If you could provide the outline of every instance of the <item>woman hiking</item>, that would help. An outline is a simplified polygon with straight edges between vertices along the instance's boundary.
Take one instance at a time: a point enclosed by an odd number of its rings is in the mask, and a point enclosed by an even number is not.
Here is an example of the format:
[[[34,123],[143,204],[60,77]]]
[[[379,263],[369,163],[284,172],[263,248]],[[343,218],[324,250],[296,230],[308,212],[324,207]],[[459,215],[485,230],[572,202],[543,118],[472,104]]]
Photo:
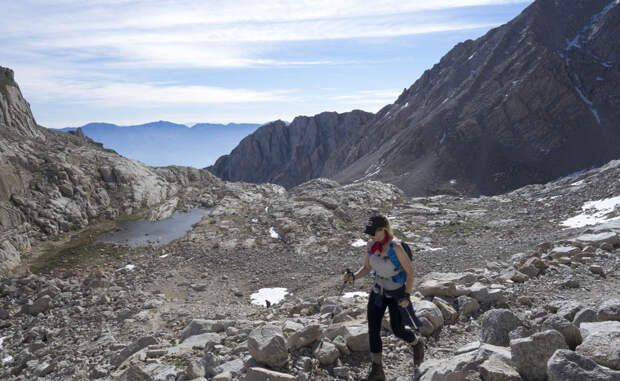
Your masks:
[[[376,276],[369,298],[367,309],[367,315],[372,368],[365,381],[385,381],[382,363],[382,342],[380,337],[383,316],[387,307],[389,311],[391,328],[395,335],[411,345],[414,355],[414,367],[417,368],[423,360],[424,352],[424,345],[421,338],[417,337],[414,332],[404,327],[399,307],[405,308],[411,303],[410,296],[413,286],[413,267],[410,259],[400,243],[396,242],[388,220],[383,215],[375,215],[370,217],[364,231],[371,238],[367,245],[367,253],[363,266],[354,273],[347,273],[344,277],[345,282],[351,282],[374,271]],[[394,266],[399,263],[399,267]]]

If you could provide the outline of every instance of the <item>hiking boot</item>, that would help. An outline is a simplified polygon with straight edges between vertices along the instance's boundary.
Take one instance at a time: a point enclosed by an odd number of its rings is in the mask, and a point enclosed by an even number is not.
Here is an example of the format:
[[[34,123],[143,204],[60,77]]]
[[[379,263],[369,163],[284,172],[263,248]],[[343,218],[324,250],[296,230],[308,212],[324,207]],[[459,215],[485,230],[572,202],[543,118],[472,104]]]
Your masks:
[[[362,381],[384,381],[386,380],[382,366],[382,364],[378,364],[373,362],[371,370],[367,378],[366,378]]]
[[[423,362],[424,360],[424,356],[425,348],[424,339],[416,337],[412,345],[413,354],[414,368],[418,368]]]

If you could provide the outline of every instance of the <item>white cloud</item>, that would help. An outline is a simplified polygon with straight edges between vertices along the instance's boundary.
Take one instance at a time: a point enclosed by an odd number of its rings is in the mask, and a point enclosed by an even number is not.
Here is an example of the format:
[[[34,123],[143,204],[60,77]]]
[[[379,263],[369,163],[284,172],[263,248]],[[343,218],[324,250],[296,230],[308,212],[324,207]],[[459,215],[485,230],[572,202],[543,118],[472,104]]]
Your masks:
[[[322,64],[327,60],[293,61],[280,60],[268,56],[273,42],[400,36],[496,26],[489,23],[465,22],[425,11],[477,5],[523,3],[523,0],[419,0],[411,3],[398,0],[356,1],[257,1],[243,0],[232,2],[216,0],[202,1],[80,1],[64,0],[53,4],[40,0],[25,0],[7,4],[4,19],[13,21],[0,24],[0,33],[9,44],[19,47],[17,54],[39,54],[72,62],[104,58],[107,66],[133,67],[141,65],[148,67],[237,67]]]

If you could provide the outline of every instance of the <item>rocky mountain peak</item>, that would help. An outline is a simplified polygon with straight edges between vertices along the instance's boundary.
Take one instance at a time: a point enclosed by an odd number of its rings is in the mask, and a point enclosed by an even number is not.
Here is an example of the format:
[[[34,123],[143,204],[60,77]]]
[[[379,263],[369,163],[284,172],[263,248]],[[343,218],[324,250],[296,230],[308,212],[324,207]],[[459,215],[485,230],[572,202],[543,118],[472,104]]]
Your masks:
[[[0,130],[33,138],[45,139],[45,134],[40,127],[38,127],[31,112],[29,103],[24,99],[17,83],[15,82],[13,70],[8,68],[0,67]]]
[[[340,133],[340,144],[326,147],[312,145],[320,141],[310,139],[302,143],[308,152],[321,148],[323,160],[330,164],[330,170],[318,173],[344,184],[369,179],[392,183],[411,195],[451,194],[498,194],[532,183],[543,183],[620,157],[620,132],[617,128],[620,112],[618,101],[620,97],[620,43],[617,37],[617,27],[620,23],[620,7],[617,0],[571,1],[537,0],[511,21],[488,32],[480,38],[459,43],[400,95],[395,102],[384,107],[370,120]],[[272,156],[263,171],[231,169],[232,165],[243,166],[244,149],[241,144],[227,159],[228,164],[214,167],[215,175],[236,173],[225,179],[261,182],[270,181],[289,187],[309,179],[292,176],[281,169],[300,165],[306,158],[295,159],[292,155]],[[285,141],[279,141],[278,150],[295,150]],[[259,150],[255,162],[261,162],[263,155]]]

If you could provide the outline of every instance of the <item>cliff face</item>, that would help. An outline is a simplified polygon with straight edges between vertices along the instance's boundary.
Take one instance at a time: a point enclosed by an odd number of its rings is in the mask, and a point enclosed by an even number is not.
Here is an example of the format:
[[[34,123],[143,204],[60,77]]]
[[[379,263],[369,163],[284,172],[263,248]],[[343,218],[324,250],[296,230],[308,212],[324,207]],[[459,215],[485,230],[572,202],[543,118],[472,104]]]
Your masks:
[[[617,37],[620,24],[620,8],[618,0],[568,1],[538,0],[510,22],[489,32],[483,37],[458,44],[391,104],[386,106],[370,120],[341,132],[342,140],[325,148],[322,143],[321,161],[329,164],[329,171],[319,174],[346,183],[370,178],[395,184],[412,196],[442,193],[497,194],[531,183],[541,183],[620,157],[620,106],[620,43]],[[296,145],[305,147],[305,156],[290,154],[295,150],[288,139],[272,139],[276,130],[286,136],[283,123],[260,128],[252,141],[255,147],[251,155],[246,154],[249,142],[243,143],[210,170],[225,179],[258,182],[272,181],[289,187],[305,180],[284,170],[310,162],[318,140],[295,141]],[[316,178],[316,170],[307,173]]]
[[[210,203],[221,182],[207,171],[184,167],[149,167],[140,162],[122,157],[85,137],[79,130],[72,134],[51,131],[37,125],[28,105],[13,78],[13,71],[0,67],[0,275],[19,265],[21,260],[21,254],[29,250],[33,241],[55,237],[60,233],[83,228],[92,221],[129,214],[138,209],[153,207],[173,196],[179,196],[186,204]]]
[[[325,112],[311,117],[299,116],[288,126],[280,120],[263,126],[240,142],[230,155],[221,156],[209,170],[224,180],[255,182],[270,182],[290,187],[314,178],[332,176],[341,168],[341,164],[334,160],[336,152],[343,149],[343,143],[372,118],[373,114],[357,110],[346,113]]]

